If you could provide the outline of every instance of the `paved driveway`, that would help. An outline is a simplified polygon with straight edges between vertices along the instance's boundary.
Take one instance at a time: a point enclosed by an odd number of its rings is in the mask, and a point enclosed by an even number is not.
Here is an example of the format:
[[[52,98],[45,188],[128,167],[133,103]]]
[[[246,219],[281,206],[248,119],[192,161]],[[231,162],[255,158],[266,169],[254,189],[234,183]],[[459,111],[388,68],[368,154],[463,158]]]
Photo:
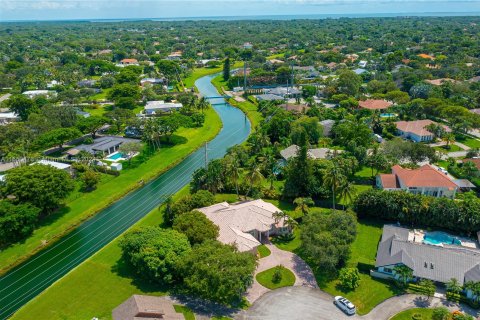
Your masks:
[[[275,267],[281,265],[290,270],[295,274],[296,280],[294,286],[303,286],[313,288],[318,288],[315,277],[310,267],[298,256],[294,253],[278,249],[277,247],[271,244],[266,244],[266,245],[272,253],[268,256],[263,258],[258,261],[258,266],[255,272],[254,283],[249,289],[246,296],[247,300],[251,303],[255,302],[261,296],[270,291],[270,290],[260,285],[255,278],[258,273]]]
[[[472,309],[467,306],[455,304],[443,299],[433,298],[427,300],[422,296],[409,294],[393,297],[383,302],[377,306],[369,313],[363,316],[347,316],[334,305],[332,296],[320,290],[307,287],[286,287],[280,289],[268,292],[261,297],[246,311],[240,313],[234,318],[240,320],[277,320],[281,319],[298,320],[344,320],[348,319],[353,320],[386,320],[390,318],[401,311],[413,308],[432,307],[444,306],[452,311],[457,310],[468,313],[474,316],[479,316],[478,311]]]

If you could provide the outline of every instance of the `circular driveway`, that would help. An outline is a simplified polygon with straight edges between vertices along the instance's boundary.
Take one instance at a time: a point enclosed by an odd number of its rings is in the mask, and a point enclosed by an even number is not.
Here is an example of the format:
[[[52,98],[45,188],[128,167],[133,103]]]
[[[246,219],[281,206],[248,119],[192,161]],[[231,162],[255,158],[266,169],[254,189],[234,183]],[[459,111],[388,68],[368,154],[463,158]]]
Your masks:
[[[333,297],[317,289],[300,286],[296,287],[287,287],[268,292],[262,296],[246,311],[238,315],[235,319],[250,320],[277,320],[281,319],[300,320],[342,320],[357,318],[346,315],[333,304]]]

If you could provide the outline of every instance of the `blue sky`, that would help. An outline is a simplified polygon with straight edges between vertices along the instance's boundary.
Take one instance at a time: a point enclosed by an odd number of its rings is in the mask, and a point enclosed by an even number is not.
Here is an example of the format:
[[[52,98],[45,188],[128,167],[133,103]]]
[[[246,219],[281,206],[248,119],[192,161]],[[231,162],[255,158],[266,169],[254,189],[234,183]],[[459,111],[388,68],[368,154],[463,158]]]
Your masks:
[[[447,13],[472,12],[477,15],[480,11],[480,0],[347,0],[190,0],[159,0],[155,1],[147,0],[96,0],[0,0],[0,21],[9,20],[53,20],[88,19],[143,18],[201,17],[224,16],[286,15],[338,14],[342,15],[392,13],[397,14],[438,12]]]

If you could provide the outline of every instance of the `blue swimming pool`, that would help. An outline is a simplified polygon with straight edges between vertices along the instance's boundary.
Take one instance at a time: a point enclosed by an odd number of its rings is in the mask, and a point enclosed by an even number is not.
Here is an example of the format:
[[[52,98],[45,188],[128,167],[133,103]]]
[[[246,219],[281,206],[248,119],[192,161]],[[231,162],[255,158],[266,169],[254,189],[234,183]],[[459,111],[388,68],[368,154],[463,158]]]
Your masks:
[[[108,160],[118,160],[125,157],[124,156],[122,153],[118,152],[118,153],[113,154],[107,157]]]
[[[397,116],[397,114],[391,113],[384,113],[380,114],[380,117],[383,118],[393,118]]]
[[[437,231],[438,232],[429,232],[424,235],[424,237],[423,242],[427,244],[438,245],[442,244],[455,245],[461,245],[461,241],[457,238],[446,233]]]

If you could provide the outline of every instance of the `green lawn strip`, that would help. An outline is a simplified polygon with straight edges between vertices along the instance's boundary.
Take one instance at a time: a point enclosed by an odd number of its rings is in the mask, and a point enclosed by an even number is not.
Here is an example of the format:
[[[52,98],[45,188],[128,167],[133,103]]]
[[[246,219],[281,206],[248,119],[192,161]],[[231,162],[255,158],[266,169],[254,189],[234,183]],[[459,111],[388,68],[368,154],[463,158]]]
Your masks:
[[[257,250],[260,257],[261,258],[263,258],[269,256],[271,253],[270,249],[264,245],[262,245],[258,247]]]
[[[463,151],[463,149],[458,146],[454,144],[452,144],[448,146],[449,147],[445,146],[434,147],[434,149],[439,151],[443,153],[445,152],[449,153],[450,152],[454,152]]]
[[[480,148],[480,140],[476,138],[470,137],[472,136],[461,135],[457,135],[456,137],[456,141],[465,145],[473,149],[475,149]]]
[[[11,319],[30,319],[33,314],[37,320],[47,319],[52,320],[59,319],[90,319],[97,317],[102,320],[111,318],[111,311],[117,306],[134,294],[154,295],[158,296],[167,294],[169,288],[161,288],[157,285],[133,277],[133,271],[123,261],[121,257],[121,250],[118,245],[120,237],[118,237],[74,269],[20,309]],[[134,225],[133,227],[162,225],[163,220],[162,210],[154,209]],[[188,194],[189,187],[187,186],[173,196],[174,200]]]
[[[142,180],[146,181],[151,180],[183,159],[195,150],[202,146],[205,141],[213,138],[221,130],[221,122],[219,116],[213,109],[206,110],[207,120],[205,126],[201,128],[183,128],[178,131],[177,135],[184,137],[188,142],[171,147],[162,149],[143,163],[134,168],[124,171],[117,177],[100,185],[96,190],[82,195],[67,203],[64,209],[42,221],[42,225],[25,241],[11,246],[0,252],[0,273],[4,273],[9,269],[45,247],[41,243],[44,239],[50,244],[72,230],[81,223],[139,186],[138,181]]]
[[[273,237],[271,241],[275,245],[280,249],[283,250],[287,251],[294,252],[299,249],[301,245],[301,241],[300,236],[301,232],[300,228],[295,228],[292,236],[285,236]]]
[[[192,310],[191,311],[188,307],[180,305],[174,305],[174,308],[177,313],[182,313],[185,319],[186,320],[195,320],[195,316]]]
[[[344,289],[336,279],[332,280],[314,268],[314,271],[316,275],[317,281],[321,289],[335,296],[340,295],[344,296],[354,303],[357,308],[357,312],[361,315],[368,313],[378,304],[391,297],[402,293],[402,290],[397,288],[393,282],[389,281],[383,281],[373,278],[367,273],[360,273],[361,280],[359,287],[353,291]],[[360,220],[357,225],[357,237],[351,247],[351,254],[350,259],[346,262],[347,267],[357,267],[359,263],[374,266],[377,248],[382,233],[383,223],[366,220]]]
[[[292,271],[284,267],[281,268],[281,279],[277,284],[272,281],[276,268],[276,267],[273,268],[269,269],[259,273],[256,276],[256,280],[263,286],[267,288],[272,290],[288,286],[293,286],[295,282],[296,278]]]
[[[426,320],[430,320],[433,314],[433,309],[423,308],[414,308],[402,312],[389,319],[392,320],[412,320],[414,314],[419,314],[423,317],[419,319]]]
[[[205,68],[207,67],[199,68],[195,68],[187,78],[183,79],[183,83],[186,88],[190,88],[194,86],[196,80],[204,76],[205,76],[217,73],[222,72],[223,68],[223,66],[219,66],[221,67],[211,68]],[[233,63],[232,69],[241,67],[244,64],[240,61]]]
[[[257,105],[249,101],[239,102],[232,98],[228,100],[229,104],[238,108],[244,112],[247,116],[252,124],[252,128],[256,128],[263,119],[263,115],[258,111]],[[223,75],[220,75],[212,79],[212,83],[216,88],[219,92],[223,94],[225,92],[224,88],[226,88],[226,83],[223,79]]]

